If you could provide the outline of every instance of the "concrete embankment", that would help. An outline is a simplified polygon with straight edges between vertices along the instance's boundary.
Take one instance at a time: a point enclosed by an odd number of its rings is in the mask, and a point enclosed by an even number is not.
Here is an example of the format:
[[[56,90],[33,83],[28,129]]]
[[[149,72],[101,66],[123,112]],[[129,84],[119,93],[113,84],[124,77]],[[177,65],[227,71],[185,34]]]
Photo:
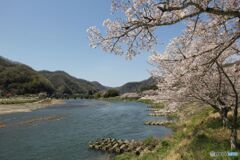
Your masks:
[[[173,123],[173,121],[145,121],[144,124],[147,125],[164,125],[162,126],[167,125]]]
[[[154,145],[147,145],[140,141],[130,140],[132,141],[126,140],[119,140],[112,138],[102,138],[102,139],[94,141],[95,142],[89,142],[89,148],[92,149],[105,152],[120,154],[120,153],[131,152],[136,153],[134,154],[139,155],[143,152],[149,152],[153,150],[156,146]]]

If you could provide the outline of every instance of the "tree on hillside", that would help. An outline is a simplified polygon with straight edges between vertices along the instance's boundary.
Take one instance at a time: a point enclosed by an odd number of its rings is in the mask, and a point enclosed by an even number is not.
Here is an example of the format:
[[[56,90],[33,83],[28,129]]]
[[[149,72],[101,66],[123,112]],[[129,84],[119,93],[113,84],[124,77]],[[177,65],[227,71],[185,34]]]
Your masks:
[[[162,26],[172,25],[184,21],[186,24],[186,28],[182,35],[175,39],[170,43],[168,48],[163,55],[156,54],[154,61],[160,65],[163,69],[158,76],[166,75],[168,83],[177,85],[176,87],[180,85],[190,85],[191,87],[182,86],[177,95],[182,94],[189,95],[190,91],[185,89],[196,87],[194,91],[198,91],[202,86],[205,92],[203,95],[211,94],[206,97],[210,100],[220,104],[223,108],[230,107],[233,114],[231,129],[231,148],[235,149],[237,145],[237,119],[239,100],[239,87],[237,83],[239,80],[238,73],[239,71],[238,66],[227,68],[225,66],[230,63],[235,63],[239,60],[240,50],[239,42],[240,34],[240,1],[238,0],[164,0],[113,0],[112,6],[114,10],[124,13],[125,17],[121,19],[112,20],[106,19],[103,24],[106,28],[106,33],[104,36],[95,26],[88,29],[91,47],[102,47],[104,51],[112,52],[118,55],[124,55],[128,58],[132,58],[143,50],[154,51],[155,47],[158,43],[158,38],[162,36],[155,34],[155,31]],[[207,77],[215,81],[208,83]],[[178,84],[178,78],[182,79]],[[212,88],[209,90],[205,88],[210,87]],[[171,89],[168,94],[172,94]],[[222,104],[223,99],[226,104]],[[165,67],[165,61],[168,62]],[[201,85],[207,83],[206,85]]]

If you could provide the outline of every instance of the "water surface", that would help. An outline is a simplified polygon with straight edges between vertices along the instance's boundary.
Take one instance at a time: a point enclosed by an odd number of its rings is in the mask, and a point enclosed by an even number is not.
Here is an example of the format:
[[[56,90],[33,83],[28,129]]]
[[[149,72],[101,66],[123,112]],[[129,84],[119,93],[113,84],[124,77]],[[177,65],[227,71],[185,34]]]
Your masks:
[[[144,121],[154,119],[148,116],[147,115],[147,107],[145,104],[134,102],[112,101],[82,100],[70,100],[63,104],[50,107],[27,113],[17,113],[6,115],[1,115],[0,120],[8,125],[4,128],[0,128],[0,160],[95,160],[104,159],[107,155],[103,153],[94,151],[88,149],[88,141],[104,137],[109,137],[123,139],[143,139],[149,136],[154,136],[161,137],[171,134],[171,130],[167,128],[159,126],[150,126],[144,125]],[[41,119],[43,117],[48,117],[51,116],[62,117],[62,119],[51,120]],[[36,120],[31,123],[21,123],[32,119]]]

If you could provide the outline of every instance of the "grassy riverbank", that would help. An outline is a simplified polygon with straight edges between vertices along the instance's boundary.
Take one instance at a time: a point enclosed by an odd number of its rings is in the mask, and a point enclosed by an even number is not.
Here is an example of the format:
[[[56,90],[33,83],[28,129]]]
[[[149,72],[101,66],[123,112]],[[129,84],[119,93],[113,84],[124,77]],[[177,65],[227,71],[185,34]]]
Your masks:
[[[36,96],[32,97],[18,96],[17,97],[5,98],[0,98],[0,105],[3,105],[7,104],[5,105],[12,104],[18,104],[31,103],[36,102],[41,100],[40,98]]]
[[[161,139],[158,139],[156,149],[152,152],[144,153],[139,156],[129,153],[123,154],[115,157],[115,160],[157,160],[161,159],[166,160],[185,160],[192,159],[201,160],[212,159],[209,153],[212,151],[219,152],[223,152],[230,151],[230,147],[229,140],[230,133],[228,129],[222,127],[222,124],[219,115],[210,108],[205,106],[194,104],[189,104],[182,107],[172,116],[177,118],[176,124],[170,124],[169,127],[173,128],[174,132],[172,136]],[[221,159],[227,160],[232,158],[223,156],[221,157],[216,157],[216,159]],[[150,137],[149,143],[152,141]]]
[[[159,102],[157,103],[151,100],[147,99],[139,99],[136,101],[141,102],[147,104],[154,108],[159,109],[164,108],[165,104],[163,102]]]

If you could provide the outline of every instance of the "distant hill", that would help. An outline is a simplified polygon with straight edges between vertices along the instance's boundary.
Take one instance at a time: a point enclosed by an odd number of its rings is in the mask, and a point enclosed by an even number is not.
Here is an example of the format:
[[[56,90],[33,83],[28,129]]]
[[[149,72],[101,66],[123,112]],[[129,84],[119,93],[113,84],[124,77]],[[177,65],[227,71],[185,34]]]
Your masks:
[[[138,82],[131,82],[127,83],[122,86],[114,88],[104,86],[96,81],[91,82],[83,79],[79,79],[70,75],[63,71],[54,71],[54,72],[43,70],[45,71],[36,71],[27,65],[12,61],[0,56],[0,97],[8,94],[12,95],[35,94],[39,93],[44,92],[48,93],[50,95],[61,96],[65,95],[83,97],[88,97],[95,94],[97,92],[101,92],[110,89],[114,89],[118,90],[121,95],[128,92],[140,92],[145,90],[154,89],[156,88],[156,84],[153,78],[150,78],[146,80]]]
[[[93,81],[91,82],[93,86],[96,86],[94,87],[101,91],[105,90],[109,88],[111,87],[109,87],[103,86],[103,85],[96,81]]]
[[[125,84],[121,86],[116,88],[120,93],[121,94],[132,92],[139,92],[152,89],[156,89],[157,88],[156,83],[156,81],[151,77],[146,80],[141,81],[137,82],[130,82]]]
[[[3,57],[0,57],[0,95],[13,94],[21,95],[22,94],[33,94],[42,92],[46,92],[50,94],[54,92],[54,89],[50,81],[49,81],[44,77],[30,67],[26,65],[16,62],[14,62]]]
[[[83,95],[91,95],[99,91],[101,91],[105,89],[106,87],[97,82],[90,82],[86,80],[76,78],[63,71],[57,71],[53,72],[47,71],[40,71],[39,73],[43,76],[47,78],[53,85],[55,89],[55,92],[59,94],[63,94],[76,95],[76,94]]]

